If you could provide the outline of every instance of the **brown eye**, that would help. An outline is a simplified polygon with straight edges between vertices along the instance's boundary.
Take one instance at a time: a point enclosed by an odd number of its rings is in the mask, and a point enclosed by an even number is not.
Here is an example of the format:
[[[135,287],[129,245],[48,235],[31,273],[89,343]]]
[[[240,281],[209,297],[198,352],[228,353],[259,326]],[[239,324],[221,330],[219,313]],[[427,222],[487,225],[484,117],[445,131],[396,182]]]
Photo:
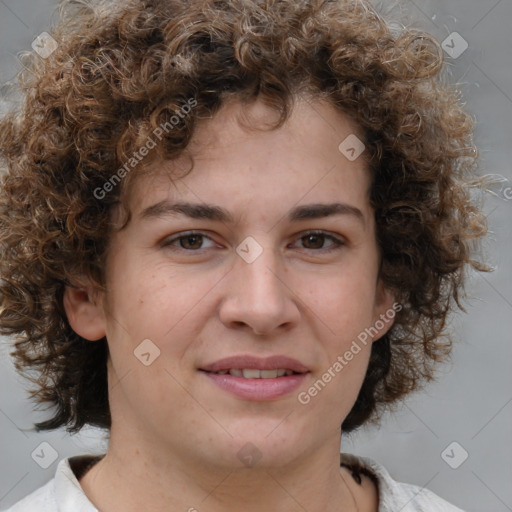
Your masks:
[[[323,245],[325,241],[325,235],[319,234],[310,234],[306,235],[301,238],[308,247],[305,248],[313,249],[317,249],[322,248]]]
[[[171,238],[164,241],[161,245],[172,250],[180,250],[192,252],[198,252],[203,249],[207,249],[213,247],[214,243],[209,236],[202,233],[189,232]],[[212,245],[204,247],[204,245],[205,241],[210,241]]]
[[[304,248],[311,250],[318,251],[329,252],[338,248],[341,246],[345,245],[344,241],[332,235],[320,231],[318,232],[309,232],[302,236],[299,240],[302,241]],[[327,247],[323,247],[326,241],[332,242]]]
[[[196,234],[190,234],[192,235],[187,235],[179,238],[180,242],[180,246],[185,249],[200,249],[203,241],[203,236]]]

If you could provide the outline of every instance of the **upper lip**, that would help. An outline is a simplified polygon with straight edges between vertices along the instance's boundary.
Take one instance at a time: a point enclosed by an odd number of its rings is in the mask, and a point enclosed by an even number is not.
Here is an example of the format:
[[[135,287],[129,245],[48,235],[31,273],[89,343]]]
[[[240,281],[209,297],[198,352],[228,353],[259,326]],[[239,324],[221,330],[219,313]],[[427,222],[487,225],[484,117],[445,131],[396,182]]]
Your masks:
[[[305,373],[310,370],[297,360],[283,355],[278,355],[262,358],[249,355],[238,355],[222,359],[201,367],[200,369],[211,372],[215,372],[234,369],[250,369],[271,370],[280,369],[291,370],[298,373]]]

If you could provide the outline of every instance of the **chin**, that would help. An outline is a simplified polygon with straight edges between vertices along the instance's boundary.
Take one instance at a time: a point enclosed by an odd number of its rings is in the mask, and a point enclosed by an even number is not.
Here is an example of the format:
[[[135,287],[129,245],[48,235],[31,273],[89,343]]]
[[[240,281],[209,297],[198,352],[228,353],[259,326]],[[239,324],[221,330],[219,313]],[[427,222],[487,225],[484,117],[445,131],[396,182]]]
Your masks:
[[[293,461],[298,452],[298,447],[304,445],[305,437],[300,430],[280,420],[268,419],[255,422],[254,420],[238,421],[236,426],[231,425],[227,430],[234,436],[229,439],[226,449],[227,457],[219,456],[227,463],[234,462],[236,466],[244,465],[250,467],[273,467],[284,466]]]

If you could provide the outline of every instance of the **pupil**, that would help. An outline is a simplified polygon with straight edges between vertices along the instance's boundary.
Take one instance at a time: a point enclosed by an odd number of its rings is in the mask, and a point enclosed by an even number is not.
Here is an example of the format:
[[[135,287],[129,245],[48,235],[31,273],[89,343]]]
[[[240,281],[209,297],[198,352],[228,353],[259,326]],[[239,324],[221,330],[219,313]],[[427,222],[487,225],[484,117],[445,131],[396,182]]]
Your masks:
[[[201,235],[189,235],[184,239],[185,241],[185,245],[188,245],[189,247],[183,247],[186,248],[200,248],[196,245],[201,245],[200,240],[201,242]],[[191,246],[197,246],[195,247],[190,247]],[[194,239],[195,241],[197,243],[194,243]],[[191,242],[192,240],[192,243],[188,243]]]
[[[311,234],[306,236],[307,241],[308,245],[312,238],[313,241],[313,245],[316,249],[317,248],[322,246],[322,239],[323,235]],[[315,244],[314,242],[315,238],[319,243]]]

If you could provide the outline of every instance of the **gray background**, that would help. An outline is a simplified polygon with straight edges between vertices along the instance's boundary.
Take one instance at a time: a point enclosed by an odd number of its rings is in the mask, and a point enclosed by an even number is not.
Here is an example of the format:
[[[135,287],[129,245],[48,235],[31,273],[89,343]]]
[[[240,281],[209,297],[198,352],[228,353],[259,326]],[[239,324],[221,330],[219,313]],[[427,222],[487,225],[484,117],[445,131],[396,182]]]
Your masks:
[[[393,415],[384,418],[381,428],[366,428],[342,440],[343,450],[371,457],[383,463],[396,479],[427,487],[467,511],[503,512],[512,510],[511,464],[512,386],[511,358],[512,296],[510,255],[512,251],[511,223],[512,201],[505,191],[512,186],[512,40],[510,33],[512,6],[511,0],[403,0],[397,7],[403,7],[407,23],[428,30],[441,42],[454,32],[459,33],[470,47],[457,58],[447,57],[449,79],[459,83],[469,110],[477,120],[476,140],[481,152],[481,174],[499,174],[505,181],[494,185],[486,203],[491,233],[485,247],[487,258],[497,267],[493,274],[472,274],[468,288],[467,313],[454,316],[452,326],[456,343],[451,364],[444,366],[437,382],[429,386],[426,392],[415,395]],[[73,438],[63,431],[41,434],[26,431],[44,413],[34,413],[24,390],[25,382],[15,374],[8,356],[8,340],[1,339],[0,366],[0,509],[6,508],[50,479],[54,474],[58,459],[85,452],[101,453],[106,447],[99,432],[89,428]],[[17,59],[18,52],[31,51],[31,41],[47,28],[57,3],[49,0],[0,0],[0,86],[13,78],[20,65]],[[57,452],[57,460],[46,469],[40,468],[30,454],[39,452],[41,442],[48,442]],[[452,442],[457,442],[446,452],[451,465],[458,465],[467,451],[468,458],[455,470],[440,456]],[[0,87],[0,110],[7,106]],[[385,0],[376,3],[385,9],[388,5]]]

